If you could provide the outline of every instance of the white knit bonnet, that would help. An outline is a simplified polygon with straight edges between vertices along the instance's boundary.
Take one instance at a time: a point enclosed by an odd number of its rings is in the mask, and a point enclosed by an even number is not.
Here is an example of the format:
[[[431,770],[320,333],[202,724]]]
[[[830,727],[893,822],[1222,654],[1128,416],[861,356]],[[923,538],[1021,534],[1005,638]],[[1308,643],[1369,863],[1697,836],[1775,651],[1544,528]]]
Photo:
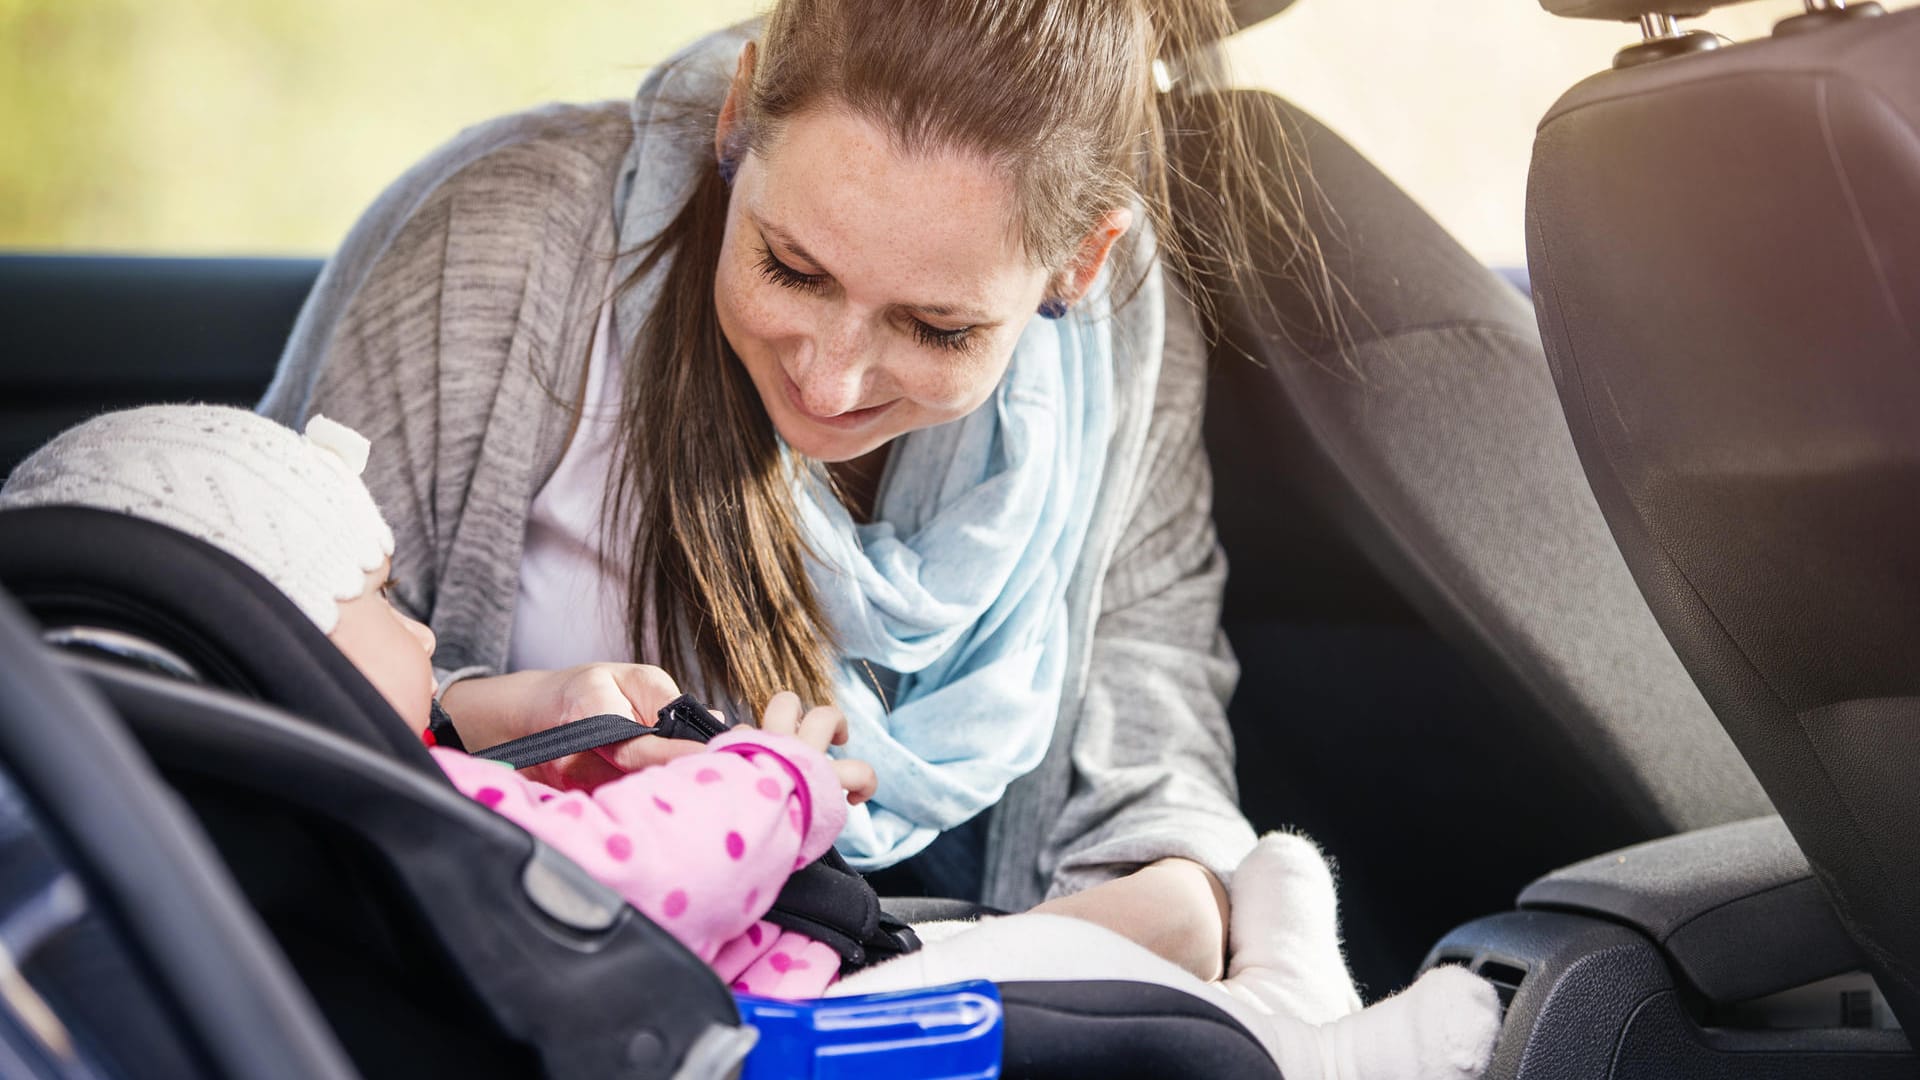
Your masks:
[[[121,512],[168,526],[209,543],[244,562],[283,591],[326,634],[338,624],[339,603],[362,595],[366,576],[394,552],[393,535],[360,477],[368,459],[369,441],[346,426],[315,415],[302,435],[242,408],[201,405],[159,405],[101,415],[64,432],[20,464],[0,489],[0,510],[44,506],[79,506]]]

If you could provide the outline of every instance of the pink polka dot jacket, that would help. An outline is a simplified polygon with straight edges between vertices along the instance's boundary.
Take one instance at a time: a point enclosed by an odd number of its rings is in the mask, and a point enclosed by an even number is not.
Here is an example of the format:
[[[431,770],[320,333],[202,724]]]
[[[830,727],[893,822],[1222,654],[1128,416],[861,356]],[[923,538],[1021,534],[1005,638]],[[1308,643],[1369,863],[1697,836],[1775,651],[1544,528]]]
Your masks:
[[[742,726],[714,738],[706,751],[627,775],[590,792],[561,791],[523,777],[504,765],[444,748],[429,751],[459,791],[497,811],[576,862],[681,941],[737,990],[784,999],[818,997],[837,975],[840,957],[824,944],[763,919],[790,873],[825,854],[847,820],[848,804],[826,757],[794,738]]]

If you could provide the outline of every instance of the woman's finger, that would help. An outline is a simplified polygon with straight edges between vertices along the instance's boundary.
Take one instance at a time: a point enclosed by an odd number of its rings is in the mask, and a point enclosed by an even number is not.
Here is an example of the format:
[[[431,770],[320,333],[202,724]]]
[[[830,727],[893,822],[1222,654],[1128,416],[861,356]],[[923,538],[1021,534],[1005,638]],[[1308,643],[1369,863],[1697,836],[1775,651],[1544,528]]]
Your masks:
[[[591,665],[552,673],[558,684],[546,694],[529,702],[523,714],[524,719],[534,725],[528,734],[594,715],[613,714],[636,720],[635,706],[621,686],[610,665]]]
[[[652,665],[630,664],[616,664],[605,666],[620,691],[631,704],[636,719],[643,723],[653,723],[658,711],[680,696],[681,692],[671,677],[663,670]]]
[[[690,739],[671,739],[653,735],[646,735],[619,743],[599,748],[594,752],[621,774],[632,772],[662,764],[687,754],[703,752],[706,744]]]
[[[762,714],[761,729],[773,733],[790,735],[795,733],[801,720],[802,706],[799,697],[790,691],[783,691],[774,695],[768,702]]]
[[[866,762],[855,759],[834,759],[831,764],[841,785],[846,791],[849,803],[858,806],[870,799],[877,791],[877,777],[873,769]]]

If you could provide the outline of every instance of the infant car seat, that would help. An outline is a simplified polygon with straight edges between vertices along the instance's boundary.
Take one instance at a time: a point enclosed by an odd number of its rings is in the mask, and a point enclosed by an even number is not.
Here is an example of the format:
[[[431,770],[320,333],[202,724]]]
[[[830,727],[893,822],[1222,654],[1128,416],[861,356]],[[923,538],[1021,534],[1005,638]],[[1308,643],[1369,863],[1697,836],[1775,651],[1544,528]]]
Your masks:
[[[70,646],[60,663],[100,691],[203,826],[236,881],[364,1077],[417,1075],[651,1077],[725,1075],[750,1043],[732,997],[707,967],[615,894],[511,823],[457,794],[380,696],[287,598],[242,563],[193,538],[154,523],[93,509],[45,507],[0,513],[0,585],[19,599],[48,640]],[[1002,984],[1005,1076],[1278,1077],[1255,1038],[1213,1004],[1165,987],[1121,982],[1034,982]]]

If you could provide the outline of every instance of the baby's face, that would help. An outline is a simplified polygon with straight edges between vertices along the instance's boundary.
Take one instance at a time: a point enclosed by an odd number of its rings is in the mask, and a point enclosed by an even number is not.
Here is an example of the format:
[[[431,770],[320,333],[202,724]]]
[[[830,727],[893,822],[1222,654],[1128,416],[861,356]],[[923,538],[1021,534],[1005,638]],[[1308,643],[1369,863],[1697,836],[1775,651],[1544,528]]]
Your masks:
[[[436,641],[431,629],[395,609],[388,600],[390,561],[383,561],[380,567],[368,574],[362,594],[339,605],[339,621],[329,638],[417,733],[428,726],[434,688],[431,660]]]

